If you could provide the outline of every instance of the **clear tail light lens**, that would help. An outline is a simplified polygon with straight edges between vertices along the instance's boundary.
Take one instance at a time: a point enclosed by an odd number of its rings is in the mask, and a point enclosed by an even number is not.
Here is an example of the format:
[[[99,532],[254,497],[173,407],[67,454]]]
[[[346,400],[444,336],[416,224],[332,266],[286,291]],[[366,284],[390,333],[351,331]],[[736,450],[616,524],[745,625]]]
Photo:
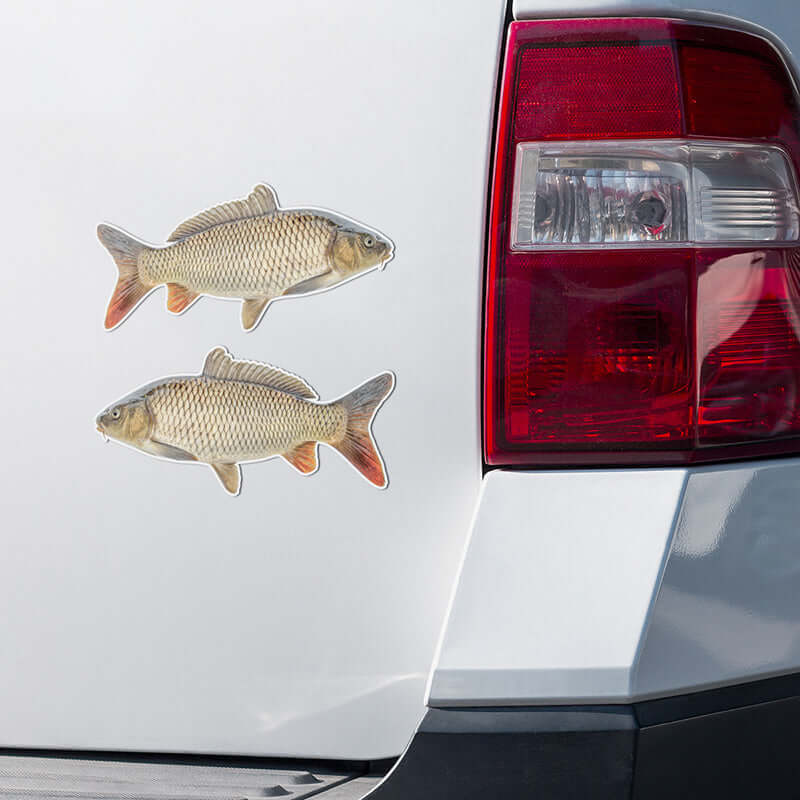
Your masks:
[[[486,301],[484,420],[486,463],[529,465],[705,462],[800,451],[800,210],[796,174],[800,158],[797,104],[791,80],[777,52],[765,40],[736,31],[659,19],[601,20],[512,23],[502,89],[492,193]]]
[[[795,241],[800,237],[800,216],[792,169],[785,153],[778,147],[708,143],[652,141],[627,142],[520,143],[516,152],[516,174],[512,203],[511,248],[516,250],[581,245],[628,245],[632,243],[746,242]]]
[[[690,193],[689,147],[661,145],[657,142],[566,143],[546,145],[523,143],[516,147],[516,178],[512,204],[511,248],[517,250],[560,246],[629,244],[633,242],[684,242],[689,241]]]

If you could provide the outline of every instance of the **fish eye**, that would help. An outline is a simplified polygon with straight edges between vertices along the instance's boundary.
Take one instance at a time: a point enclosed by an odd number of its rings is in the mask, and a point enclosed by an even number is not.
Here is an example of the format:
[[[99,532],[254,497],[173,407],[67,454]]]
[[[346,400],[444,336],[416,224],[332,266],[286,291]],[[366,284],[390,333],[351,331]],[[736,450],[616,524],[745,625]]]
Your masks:
[[[111,415],[112,419],[119,419],[120,415],[120,410],[119,408],[115,408],[111,411]]]
[[[363,237],[363,243],[365,247],[370,248],[375,245],[375,238],[368,234]]]

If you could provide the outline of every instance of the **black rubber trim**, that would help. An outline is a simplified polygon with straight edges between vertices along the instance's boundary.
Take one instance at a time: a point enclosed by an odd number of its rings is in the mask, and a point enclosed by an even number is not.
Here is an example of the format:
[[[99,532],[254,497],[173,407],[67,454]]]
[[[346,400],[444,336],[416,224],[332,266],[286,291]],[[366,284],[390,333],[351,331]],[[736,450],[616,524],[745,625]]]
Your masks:
[[[800,798],[800,674],[627,705],[430,708],[406,751],[389,775],[369,796],[369,800],[474,800],[489,798],[529,798],[533,800],[733,800]]]
[[[640,728],[635,765],[632,800],[671,800],[690,798],[737,800],[779,800],[783,798],[800,798],[800,697],[792,697]]]
[[[433,709],[428,712],[408,748],[392,772],[369,796],[369,800],[485,800],[489,798],[588,800],[615,800],[630,797],[637,726],[632,707],[597,707],[555,708],[535,709]]]
[[[783,676],[677,696],[635,703],[636,718],[641,726],[655,725],[707,714],[753,705],[796,696],[800,696],[800,673]]]
[[[630,706],[620,706],[518,707],[492,708],[487,714],[484,708],[430,709],[418,729],[418,733],[457,734],[461,733],[482,734],[552,733],[568,731],[634,730],[638,727]]]

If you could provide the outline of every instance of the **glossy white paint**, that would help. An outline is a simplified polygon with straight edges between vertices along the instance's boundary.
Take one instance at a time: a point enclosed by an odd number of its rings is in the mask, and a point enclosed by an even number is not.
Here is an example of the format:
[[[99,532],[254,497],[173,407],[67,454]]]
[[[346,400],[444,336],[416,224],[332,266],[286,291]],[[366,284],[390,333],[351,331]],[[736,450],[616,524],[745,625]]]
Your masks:
[[[428,705],[516,705],[539,703],[611,702],[629,695],[640,640],[663,563],[683,489],[685,473],[682,469],[513,472],[493,471],[486,475],[480,503],[431,683]]]
[[[797,588],[800,577],[800,458],[690,469],[488,473],[433,675],[429,700],[430,706],[614,703],[672,695],[800,671],[800,605]]]
[[[690,471],[681,513],[632,686],[632,695],[637,699],[723,685],[800,670],[800,458],[781,461],[704,468]]]
[[[263,2],[26,3],[4,3],[2,130],[4,254],[0,280],[0,350],[5,371],[0,406],[0,493],[4,517],[0,540],[0,745],[374,758],[400,753],[423,712],[425,683],[480,485],[478,385],[482,239],[488,144],[504,4],[419,3],[362,0]],[[246,467],[241,497],[227,497],[209,470],[158,461],[101,440],[92,423],[97,411],[135,386],[162,375],[199,371],[205,352],[223,344],[237,357],[267,361],[300,374],[324,397],[336,397],[382,369],[395,371],[398,385],[373,425],[391,480],[385,493],[368,486],[334,451],[323,450],[318,474],[304,479],[279,459]],[[163,289],[151,295],[119,329],[107,334],[102,323],[116,271],[94,232],[98,221],[113,222],[150,241],[161,241],[180,221],[209,206],[243,196],[261,179],[274,184],[283,205],[328,207],[387,232],[398,248],[391,265],[335,290],[274,305],[254,333],[241,331],[238,306],[205,297],[179,318],[165,313]]]

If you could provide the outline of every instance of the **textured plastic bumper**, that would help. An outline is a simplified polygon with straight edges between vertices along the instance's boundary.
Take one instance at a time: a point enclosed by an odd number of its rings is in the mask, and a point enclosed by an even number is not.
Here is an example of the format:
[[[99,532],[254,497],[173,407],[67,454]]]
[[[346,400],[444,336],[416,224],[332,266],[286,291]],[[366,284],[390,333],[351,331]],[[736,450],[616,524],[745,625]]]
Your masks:
[[[430,709],[407,751],[384,782],[369,795],[370,800],[408,800],[412,798],[450,798],[468,800],[490,797],[530,797],[539,800],[637,800],[790,798],[796,798],[800,771],[796,748],[800,716],[800,675],[661,700],[625,705],[519,708]]]

